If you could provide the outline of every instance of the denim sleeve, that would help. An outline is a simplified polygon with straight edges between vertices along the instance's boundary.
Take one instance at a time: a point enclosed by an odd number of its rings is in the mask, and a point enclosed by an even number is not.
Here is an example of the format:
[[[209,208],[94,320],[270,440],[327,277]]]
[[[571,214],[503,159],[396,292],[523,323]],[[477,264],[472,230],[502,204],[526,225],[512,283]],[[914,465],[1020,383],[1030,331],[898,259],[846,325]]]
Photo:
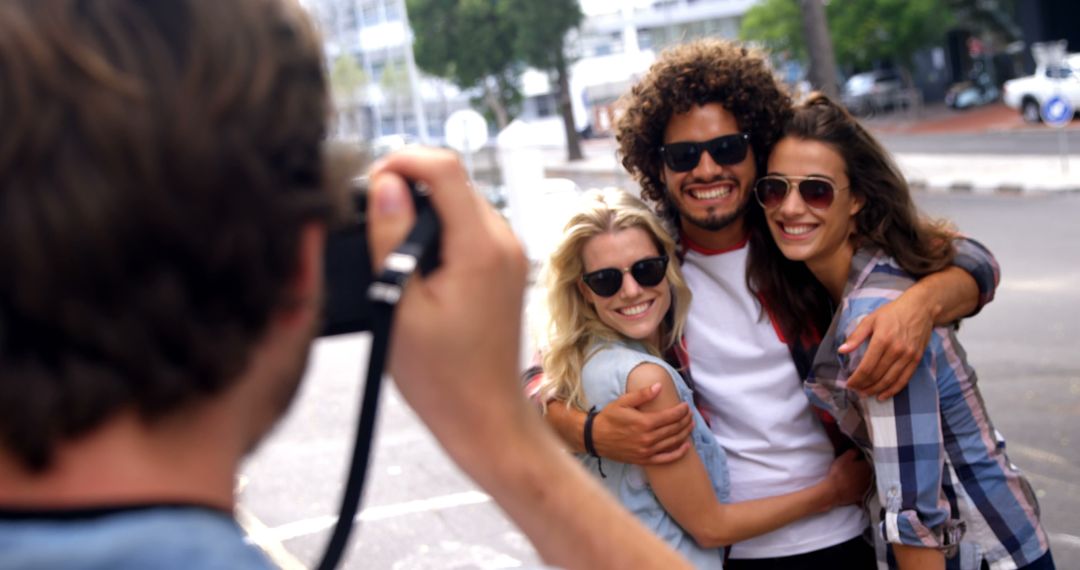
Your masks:
[[[954,242],[956,253],[952,264],[968,272],[976,281],[979,291],[979,302],[971,316],[978,314],[984,306],[993,300],[1000,281],[1000,268],[994,256],[987,248],[977,241],[966,237],[958,237]]]

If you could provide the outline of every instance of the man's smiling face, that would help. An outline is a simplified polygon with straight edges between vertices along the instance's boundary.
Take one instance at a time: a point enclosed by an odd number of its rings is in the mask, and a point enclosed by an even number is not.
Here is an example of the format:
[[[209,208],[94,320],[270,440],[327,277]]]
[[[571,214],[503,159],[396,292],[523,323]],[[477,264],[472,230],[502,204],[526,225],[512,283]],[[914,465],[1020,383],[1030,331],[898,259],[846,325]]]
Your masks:
[[[716,233],[729,234],[737,240],[743,238],[742,216],[750,200],[756,173],[753,149],[748,148],[744,158],[733,164],[719,164],[709,152],[702,152],[696,166],[685,172],[674,171],[666,162],[662,167],[662,177],[671,201],[679,212],[683,231],[696,242],[708,247],[719,237]],[[664,134],[664,144],[688,142],[702,143],[727,135],[737,135],[742,132],[734,116],[718,103],[707,103],[671,117]]]

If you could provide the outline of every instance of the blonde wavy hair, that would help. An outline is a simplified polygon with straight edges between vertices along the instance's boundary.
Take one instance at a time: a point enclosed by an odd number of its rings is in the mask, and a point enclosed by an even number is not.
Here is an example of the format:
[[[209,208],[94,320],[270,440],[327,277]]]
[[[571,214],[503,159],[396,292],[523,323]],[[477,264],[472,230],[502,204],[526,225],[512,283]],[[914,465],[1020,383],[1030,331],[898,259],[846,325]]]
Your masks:
[[[677,343],[681,336],[686,321],[691,295],[680,270],[674,241],[659,218],[640,200],[619,189],[609,188],[586,192],[581,209],[570,218],[564,229],[564,238],[551,255],[544,268],[549,316],[548,336],[549,346],[543,357],[544,379],[540,387],[541,401],[562,400],[569,406],[583,411],[589,409],[581,387],[581,370],[595,345],[602,341],[614,341],[626,338],[600,320],[593,306],[586,300],[579,287],[584,270],[582,253],[587,241],[598,235],[634,228],[641,228],[651,236],[659,252],[670,258],[665,276],[671,291],[671,307],[661,324],[660,351],[665,351]],[[652,347],[647,348],[658,357],[662,355]]]

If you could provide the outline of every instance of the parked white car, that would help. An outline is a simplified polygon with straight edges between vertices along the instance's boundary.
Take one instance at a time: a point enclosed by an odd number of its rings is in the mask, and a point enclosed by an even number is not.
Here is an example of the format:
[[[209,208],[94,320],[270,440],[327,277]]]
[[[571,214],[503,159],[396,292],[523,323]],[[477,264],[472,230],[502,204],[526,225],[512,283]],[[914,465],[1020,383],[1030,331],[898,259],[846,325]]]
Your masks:
[[[1080,109],[1080,53],[1066,55],[1064,63],[1061,67],[1038,66],[1034,75],[1005,81],[1003,100],[1008,107],[1018,109],[1026,122],[1037,123],[1041,121],[1041,107],[1052,95],[1059,94],[1070,100],[1074,110]]]

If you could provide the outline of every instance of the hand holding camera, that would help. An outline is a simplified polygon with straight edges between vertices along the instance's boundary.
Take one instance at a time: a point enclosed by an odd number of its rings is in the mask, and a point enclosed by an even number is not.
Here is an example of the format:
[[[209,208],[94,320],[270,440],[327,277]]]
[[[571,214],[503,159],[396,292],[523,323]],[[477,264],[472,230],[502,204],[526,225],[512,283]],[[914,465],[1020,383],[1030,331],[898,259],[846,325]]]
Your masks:
[[[519,242],[505,223],[472,188],[456,155],[447,151],[419,148],[402,151],[377,164],[371,171],[368,210],[368,233],[372,257],[379,265],[413,227],[415,216],[405,179],[412,180],[430,187],[430,199],[442,222],[441,266],[426,277],[415,275],[397,308],[389,368],[404,396],[452,453],[461,436],[476,437],[482,425],[470,425],[470,418],[481,424],[493,412],[487,404],[491,399],[524,403],[516,383],[522,306],[527,264]],[[505,409],[498,413],[519,416],[518,409]],[[487,408],[469,414],[469,407]]]
[[[442,226],[440,266],[428,275],[414,275],[398,306],[392,338],[390,370],[401,393],[460,467],[488,492],[531,540],[548,564],[563,567],[643,567],[688,568],[688,564],[630,516],[566,454],[523,395],[518,380],[522,306],[528,266],[521,245],[506,223],[472,188],[457,155],[445,150],[416,148],[400,151],[373,167],[370,177],[368,232],[372,259],[383,260],[413,228],[414,214],[405,180],[426,184]],[[581,539],[603,533],[604,540]]]

